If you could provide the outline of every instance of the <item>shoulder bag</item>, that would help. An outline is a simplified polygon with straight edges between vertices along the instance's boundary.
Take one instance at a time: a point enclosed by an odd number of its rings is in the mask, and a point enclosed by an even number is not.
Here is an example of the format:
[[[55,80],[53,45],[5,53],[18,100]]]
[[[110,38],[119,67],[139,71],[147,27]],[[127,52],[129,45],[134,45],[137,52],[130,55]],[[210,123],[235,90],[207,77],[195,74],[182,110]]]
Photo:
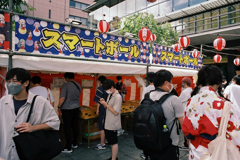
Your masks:
[[[20,133],[17,137],[13,137],[18,155],[21,160],[49,160],[60,154],[63,148],[61,141],[59,138],[57,131],[53,130],[46,131],[44,130],[39,130],[29,133]],[[30,117],[34,104],[37,95],[33,98],[27,120],[26,122],[29,122]]]

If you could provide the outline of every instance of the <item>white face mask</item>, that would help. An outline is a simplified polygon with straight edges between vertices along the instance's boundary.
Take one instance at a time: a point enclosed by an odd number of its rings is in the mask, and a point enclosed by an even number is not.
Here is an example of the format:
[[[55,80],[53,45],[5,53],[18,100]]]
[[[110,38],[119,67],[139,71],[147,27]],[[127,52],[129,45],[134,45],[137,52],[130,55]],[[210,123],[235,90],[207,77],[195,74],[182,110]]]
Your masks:
[[[171,86],[170,90],[168,86],[166,86],[168,89],[170,94],[173,89],[173,84],[169,83]]]
[[[109,94],[112,94],[112,91],[109,90],[111,89],[105,91]]]

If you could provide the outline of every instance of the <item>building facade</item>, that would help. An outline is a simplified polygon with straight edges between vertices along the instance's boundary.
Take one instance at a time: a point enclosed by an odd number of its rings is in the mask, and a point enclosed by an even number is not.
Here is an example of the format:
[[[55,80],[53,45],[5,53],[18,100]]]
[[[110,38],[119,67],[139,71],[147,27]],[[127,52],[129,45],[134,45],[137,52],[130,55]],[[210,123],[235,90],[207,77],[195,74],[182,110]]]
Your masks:
[[[82,22],[81,28],[82,27],[87,28],[88,24],[88,13],[82,11],[85,9],[93,3],[93,0],[27,0],[28,5],[29,5],[35,8],[37,10],[31,11],[27,11],[27,15],[38,17],[51,20],[54,21],[63,23],[67,23],[68,18],[76,19]]]
[[[221,64],[217,64],[222,70],[228,80],[230,80],[236,74],[235,70],[240,70],[240,67],[236,67],[233,63],[234,58],[236,58],[236,55],[240,55],[240,0],[158,0],[150,3],[146,0],[94,0],[95,3],[85,9],[84,11],[89,13],[89,19],[88,28],[97,29],[97,23],[103,19],[103,14],[105,14],[105,20],[109,22],[110,26],[109,32],[116,35],[121,27],[119,22],[123,22],[125,17],[141,12],[147,12],[153,14],[157,22],[160,24],[168,22],[178,32],[179,36],[189,36],[191,46],[184,49],[192,51],[195,47],[203,52],[206,56],[203,60],[203,64],[214,64],[213,57],[217,52],[213,47],[213,41],[219,36],[223,37],[227,42],[226,48],[232,48],[228,50],[223,50],[222,59],[223,57]]]

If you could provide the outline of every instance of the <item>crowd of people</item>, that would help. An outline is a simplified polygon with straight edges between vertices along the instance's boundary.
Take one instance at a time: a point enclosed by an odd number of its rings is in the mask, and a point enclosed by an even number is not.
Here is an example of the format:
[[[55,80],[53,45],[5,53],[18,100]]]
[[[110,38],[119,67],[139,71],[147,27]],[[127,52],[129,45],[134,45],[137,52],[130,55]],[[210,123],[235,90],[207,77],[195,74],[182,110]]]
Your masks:
[[[156,101],[167,94],[172,94],[161,104],[166,121],[167,128],[171,129],[170,136],[172,144],[160,152],[151,152],[144,150],[140,156],[144,159],[158,160],[163,159],[175,160],[179,159],[179,150],[189,150],[189,159],[200,160],[201,158],[210,156],[208,148],[208,144],[217,137],[219,130],[223,108],[226,101],[232,101],[227,128],[226,136],[240,151],[240,112],[239,108],[240,104],[240,75],[234,76],[230,85],[227,86],[220,69],[215,66],[204,66],[198,73],[198,78],[194,87],[192,79],[188,77],[182,78],[182,91],[179,97],[172,82],[173,74],[166,70],[160,70],[156,73],[150,72],[145,76],[146,84],[143,88],[141,100],[143,104],[147,92],[151,101]],[[53,96],[49,88],[41,86],[41,78],[38,76],[31,77],[30,73],[24,69],[20,68],[13,68],[6,73],[6,83],[8,94],[0,99],[0,158],[7,160],[14,159],[19,159],[13,137],[25,132],[33,132],[39,130],[59,130],[60,126],[60,121],[58,115],[54,109],[54,101]],[[118,132],[121,128],[121,109],[122,103],[125,103],[125,97],[127,90],[121,76],[116,77],[117,83],[103,76],[98,76],[98,86],[94,100],[97,104],[97,110],[96,112],[99,116],[100,143],[94,148],[97,150],[103,150],[109,145],[111,146],[112,156],[108,160],[114,160],[118,159]],[[58,106],[58,111],[62,113],[62,119],[66,144],[61,152],[66,153],[72,153],[74,149],[79,148],[78,144],[79,126],[78,122],[79,116],[79,105],[81,90],[80,84],[75,81],[74,73],[68,72],[63,75],[67,82],[62,86]],[[36,99],[34,108],[32,112],[28,124],[26,121],[34,95],[39,95]]]

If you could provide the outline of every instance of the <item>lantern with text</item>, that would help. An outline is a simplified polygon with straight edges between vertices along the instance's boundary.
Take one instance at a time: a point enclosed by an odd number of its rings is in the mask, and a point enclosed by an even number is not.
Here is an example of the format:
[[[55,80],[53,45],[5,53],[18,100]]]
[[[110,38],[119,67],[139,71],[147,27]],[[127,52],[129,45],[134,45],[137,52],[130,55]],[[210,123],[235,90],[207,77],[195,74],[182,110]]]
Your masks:
[[[237,59],[234,59],[234,63],[237,67],[238,66],[240,65],[240,59],[239,58],[235,58]]]
[[[177,44],[172,45],[173,49],[175,52],[179,52],[181,49],[181,45],[179,43],[175,43]]]
[[[199,51],[196,49],[194,49],[192,53],[192,55],[195,59],[196,58],[199,56]]]
[[[214,40],[213,45],[216,50],[220,51],[225,48],[226,44],[226,40],[223,38],[222,37],[218,37],[218,38]]]
[[[150,41],[154,42],[156,39],[156,35],[155,34],[151,34],[150,39]]]
[[[108,32],[109,28],[109,23],[104,20],[102,20],[98,22],[97,28],[100,33],[104,33]]]
[[[179,40],[179,45],[180,43],[181,47],[185,47],[184,48],[189,46],[190,42],[190,39],[187,37],[181,37]]]
[[[217,63],[221,62],[222,58],[221,55],[217,54],[213,57],[214,62]]]
[[[147,27],[143,27],[139,32],[138,34],[139,38],[142,42],[146,42],[150,39],[151,33],[151,32]]]

